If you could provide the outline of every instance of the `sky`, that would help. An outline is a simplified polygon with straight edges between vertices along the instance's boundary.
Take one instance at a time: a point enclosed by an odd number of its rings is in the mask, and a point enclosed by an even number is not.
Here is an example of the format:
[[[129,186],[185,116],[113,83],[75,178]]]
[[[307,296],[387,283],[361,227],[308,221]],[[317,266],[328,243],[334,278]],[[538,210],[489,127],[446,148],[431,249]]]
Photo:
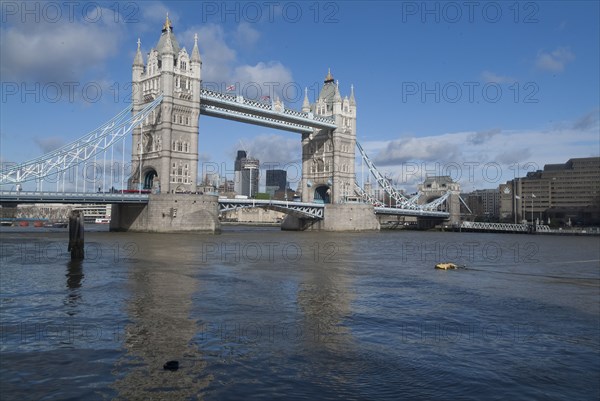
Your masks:
[[[129,106],[131,90],[131,68],[139,37],[144,55],[158,42],[167,11],[179,44],[190,52],[197,32],[204,85],[222,88],[235,83],[239,93],[248,97],[279,96],[286,106],[300,110],[305,87],[313,102],[330,67],[344,97],[354,84],[357,107],[357,138],[379,170],[400,188],[411,192],[428,175],[449,175],[459,182],[463,191],[493,187],[550,163],[563,163],[572,158],[600,155],[600,10],[598,1],[481,1],[465,2],[381,1],[223,2],[219,1],[1,2],[0,51],[1,105],[0,116],[0,163],[25,162],[83,136]],[[265,167],[287,169],[292,188],[296,187],[301,156],[300,135],[200,115],[199,144],[200,176],[207,171],[216,171],[231,176],[236,150],[244,148]],[[366,181],[368,174],[357,157],[356,171],[359,182]],[[124,153],[130,156],[130,140]]]

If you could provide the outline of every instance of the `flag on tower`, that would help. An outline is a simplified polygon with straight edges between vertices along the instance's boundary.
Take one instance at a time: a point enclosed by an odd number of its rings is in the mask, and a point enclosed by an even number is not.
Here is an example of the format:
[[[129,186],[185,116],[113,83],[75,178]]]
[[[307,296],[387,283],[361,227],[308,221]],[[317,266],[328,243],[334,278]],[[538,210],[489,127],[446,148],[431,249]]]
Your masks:
[[[229,85],[226,87],[226,91],[235,91],[235,84],[231,84],[233,85]]]
[[[263,97],[262,95],[261,100],[266,101],[270,100],[270,96],[266,95],[264,96]]]

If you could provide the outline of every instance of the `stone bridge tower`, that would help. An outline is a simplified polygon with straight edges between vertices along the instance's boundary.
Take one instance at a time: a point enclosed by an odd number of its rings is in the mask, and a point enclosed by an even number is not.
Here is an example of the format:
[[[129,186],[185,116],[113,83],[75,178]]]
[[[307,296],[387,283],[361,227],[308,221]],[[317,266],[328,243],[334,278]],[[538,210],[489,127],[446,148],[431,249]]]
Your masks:
[[[306,90],[302,108],[302,112],[310,112],[316,115],[333,117],[337,126],[336,130],[316,130],[310,134],[303,134],[302,141],[302,201],[307,202],[342,203],[349,196],[354,195],[355,169],[356,121],[356,103],[352,86],[350,94],[342,99],[338,85],[329,70],[318,98],[315,103],[310,104]]]
[[[461,222],[460,207],[460,184],[456,182],[449,176],[428,176],[423,183],[418,185],[418,191],[423,194],[418,201],[419,204],[423,204],[431,202],[449,192],[451,192],[445,203],[446,205],[446,211],[450,213],[449,220],[450,224],[455,224]]]
[[[201,63],[196,34],[191,58],[185,48],[180,47],[173,33],[173,27],[167,15],[158,43],[149,53],[145,64],[141,53],[139,40],[132,71],[132,94],[134,115],[161,93],[165,96],[161,104],[133,133],[131,175],[128,182],[129,189],[138,189],[141,182],[142,188],[164,193],[196,191],[198,163],[198,123],[200,108]]]

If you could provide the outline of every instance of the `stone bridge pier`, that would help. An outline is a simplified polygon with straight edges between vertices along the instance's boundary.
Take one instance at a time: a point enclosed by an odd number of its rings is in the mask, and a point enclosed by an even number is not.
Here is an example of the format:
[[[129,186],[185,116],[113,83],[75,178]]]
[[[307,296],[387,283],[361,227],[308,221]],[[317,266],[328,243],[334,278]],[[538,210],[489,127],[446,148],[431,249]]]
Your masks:
[[[199,232],[216,233],[220,232],[220,223],[218,218],[219,210],[218,197],[214,195],[180,194],[150,194],[148,204],[112,204],[112,216],[110,226],[110,231],[158,232],[156,233]]]

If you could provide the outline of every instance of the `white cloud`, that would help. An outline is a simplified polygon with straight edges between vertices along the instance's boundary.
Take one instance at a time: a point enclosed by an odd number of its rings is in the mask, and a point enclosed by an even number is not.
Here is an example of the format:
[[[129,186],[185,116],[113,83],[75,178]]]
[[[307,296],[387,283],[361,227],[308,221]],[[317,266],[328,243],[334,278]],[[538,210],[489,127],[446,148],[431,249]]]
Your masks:
[[[254,44],[260,39],[260,34],[253,28],[243,23],[238,26],[237,31],[227,32],[220,25],[210,24],[199,26],[194,26],[181,33],[178,37],[181,46],[193,44],[194,34],[198,32],[198,41],[200,53],[202,60],[202,79],[205,86],[223,91],[229,85],[235,84],[238,93],[251,98],[257,98],[268,95],[272,98],[276,95],[283,98],[282,89],[286,84],[293,82],[291,70],[278,61],[261,61],[254,64],[241,64],[238,60],[238,53],[229,42],[238,43],[243,32],[246,36],[246,44],[250,43]],[[286,95],[292,97],[297,95],[294,90],[289,90]]]
[[[252,47],[257,43],[260,38],[260,32],[252,27],[249,23],[245,22],[241,22],[238,26],[234,34],[234,37],[237,44],[244,47]]]
[[[471,190],[475,188],[495,188],[500,184],[516,177],[525,176],[527,172],[542,169],[545,164],[564,163],[570,158],[599,156],[597,121],[588,113],[574,122],[562,124],[549,130],[524,130],[504,131],[496,129],[483,132],[467,132],[449,133],[437,136],[398,139],[390,141],[368,142],[360,143],[381,173],[391,178],[397,186],[411,192],[429,175],[449,175],[458,180],[463,190]]]
[[[242,146],[247,152],[249,157],[255,158],[259,160],[262,168],[274,168],[281,167],[289,163],[299,163],[301,160],[301,136],[285,134],[281,135],[273,134],[261,134],[250,139],[245,139]],[[240,147],[236,145],[234,151],[232,148],[232,160],[234,157]]]
[[[493,161],[503,165],[509,166],[518,164],[526,162],[531,159],[532,155],[531,149],[527,148],[523,148],[519,149],[509,149],[505,151],[501,152],[494,157]]]
[[[600,131],[599,127],[600,123],[600,109],[598,108],[582,116],[573,122],[572,127],[575,130],[579,130],[583,131],[588,130],[596,130],[596,133]]]
[[[477,132],[469,136],[468,141],[469,139],[469,142],[475,145],[479,145],[484,143],[486,142],[496,135],[502,132],[500,131],[502,130],[495,128],[497,129],[492,129],[490,130]]]
[[[233,77],[233,82],[239,82],[244,96],[253,97],[255,92],[257,97],[269,95],[272,99],[276,96],[282,97],[282,88],[287,84],[293,82],[291,71],[279,62],[270,62],[268,63],[260,62],[255,65],[243,65],[236,68]],[[295,92],[290,91],[290,96],[296,96]],[[260,85],[260,94],[259,91],[254,84]]]
[[[40,83],[78,81],[90,70],[100,69],[110,57],[116,54],[123,30],[121,25],[108,18],[103,18],[94,23],[73,20],[72,22],[67,20],[54,23],[44,20],[37,23],[15,23],[0,30],[1,66],[0,70],[4,81],[9,80],[21,81],[26,80],[32,80]],[[112,15],[113,10],[104,10],[107,15]]]
[[[500,75],[493,72],[489,71],[486,70],[481,73],[481,77],[485,82],[490,83],[499,83],[497,84],[506,83],[511,83],[516,81],[516,79],[512,78],[512,77]]]
[[[574,60],[575,56],[571,50],[567,47],[559,47],[554,50],[550,52],[545,52],[539,51],[536,60],[536,66],[538,69],[553,72],[560,72],[564,71],[566,64]]]
[[[142,25],[143,30],[155,30],[160,27],[162,27],[166,19],[167,13],[169,13],[169,19],[172,23],[174,29],[176,29],[179,21],[179,15],[168,7],[160,2],[142,2],[135,5],[140,8],[139,9],[141,16],[137,19]]]
[[[64,138],[56,136],[51,136],[53,137],[35,138],[34,141],[35,143],[40,149],[44,154],[48,153],[64,145]]]
[[[187,48],[189,53],[191,53],[191,46],[193,46],[195,33],[198,33],[198,42],[202,63],[202,79],[205,84],[217,83],[219,87],[231,79],[232,66],[236,60],[236,51],[229,46],[226,41],[225,32],[221,26],[213,24],[207,24],[200,26],[194,26],[181,33],[178,37],[180,45]]]
[[[406,138],[389,141],[386,147],[374,158],[374,162],[382,166],[393,165],[417,159],[425,161],[445,160],[449,160],[455,157],[458,153],[458,146],[445,138],[439,137],[428,137],[432,139],[410,137]]]

